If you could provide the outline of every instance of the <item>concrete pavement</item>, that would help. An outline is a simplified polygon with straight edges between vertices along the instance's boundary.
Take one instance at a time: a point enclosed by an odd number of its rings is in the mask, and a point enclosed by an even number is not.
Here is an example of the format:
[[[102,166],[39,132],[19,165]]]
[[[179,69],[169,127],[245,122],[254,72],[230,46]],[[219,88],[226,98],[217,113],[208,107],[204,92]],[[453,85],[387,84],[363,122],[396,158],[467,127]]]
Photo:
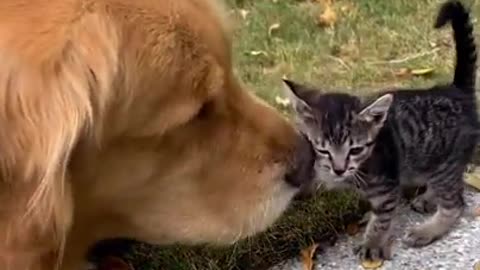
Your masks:
[[[427,217],[413,211],[405,204],[397,221],[395,230],[397,238],[394,249],[394,258],[390,261],[385,261],[380,270],[473,270],[475,263],[480,262],[480,217],[473,218],[466,216],[461,218],[461,220],[453,230],[445,237],[426,247],[417,249],[409,248],[402,244],[400,240],[405,233],[407,228],[420,222]],[[353,246],[361,239],[362,233],[352,236],[341,236],[337,242],[333,247],[325,247],[324,252],[318,254],[315,260],[315,270],[359,270],[364,269],[357,258],[352,251]],[[471,208],[480,206],[480,193],[472,189],[468,189],[465,196],[468,206]],[[297,258],[274,267],[272,270],[305,270]]]

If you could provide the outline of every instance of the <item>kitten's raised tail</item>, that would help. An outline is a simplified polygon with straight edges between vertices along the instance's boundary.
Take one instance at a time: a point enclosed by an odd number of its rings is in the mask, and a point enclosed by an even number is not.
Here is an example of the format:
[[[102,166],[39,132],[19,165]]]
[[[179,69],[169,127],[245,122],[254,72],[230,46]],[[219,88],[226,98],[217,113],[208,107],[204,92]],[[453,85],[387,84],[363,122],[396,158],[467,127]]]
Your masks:
[[[444,3],[439,10],[435,24],[435,28],[441,28],[450,22],[452,26],[454,34],[454,38],[456,45],[456,64],[453,85],[463,90],[472,94],[475,94],[476,71],[477,67],[477,57],[475,40],[473,34],[473,26],[470,17],[470,11],[458,0],[451,0]]]

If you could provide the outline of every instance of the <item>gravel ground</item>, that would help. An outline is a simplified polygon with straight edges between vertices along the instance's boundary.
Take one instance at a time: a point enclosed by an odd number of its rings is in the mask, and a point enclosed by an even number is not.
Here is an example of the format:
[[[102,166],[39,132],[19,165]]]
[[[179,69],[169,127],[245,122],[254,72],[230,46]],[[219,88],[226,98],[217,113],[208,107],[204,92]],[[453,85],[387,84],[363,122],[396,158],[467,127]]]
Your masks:
[[[400,241],[407,228],[423,221],[425,217],[411,210],[405,205],[401,215],[398,219],[396,231],[397,239],[394,249],[394,258],[390,261],[386,261],[380,269],[387,270],[473,270],[475,263],[480,262],[480,216],[474,219],[470,217],[463,217],[457,225],[447,236],[436,242],[426,247],[417,249],[409,248],[405,247]],[[324,251],[317,256],[315,270],[360,270],[364,268],[360,266],[358,258],[353,255],[352,248],[361,238],[362,232],[353,237],[341,236],[336,244],[332,247],[326,247]],[[480,206],[480,193],[470,190],[466,191],[466,199],[469,207],[476,206]],[[272,270],[304,270],[297,259],[273,268]]]

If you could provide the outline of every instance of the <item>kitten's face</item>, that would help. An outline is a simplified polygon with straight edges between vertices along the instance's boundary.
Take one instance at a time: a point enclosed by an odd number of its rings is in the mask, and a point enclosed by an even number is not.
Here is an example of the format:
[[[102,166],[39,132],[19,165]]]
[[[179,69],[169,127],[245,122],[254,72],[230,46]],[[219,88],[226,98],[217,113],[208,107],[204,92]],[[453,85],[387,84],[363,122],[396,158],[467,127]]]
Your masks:
[[[393,99],[393,95],[387,94],[366,105],[362,105],[357,97],[345,94],[323,94],[319,91],[290,81],[285,81],[291,93],[290,97],[294,107],[298,126],[311,140],[317,155],[315,163],[315,177],[328,188],[335,188],[347,185],[353,181],[362,182],[365,176],[358,169],[371,155],[376,137],[384,122]]]

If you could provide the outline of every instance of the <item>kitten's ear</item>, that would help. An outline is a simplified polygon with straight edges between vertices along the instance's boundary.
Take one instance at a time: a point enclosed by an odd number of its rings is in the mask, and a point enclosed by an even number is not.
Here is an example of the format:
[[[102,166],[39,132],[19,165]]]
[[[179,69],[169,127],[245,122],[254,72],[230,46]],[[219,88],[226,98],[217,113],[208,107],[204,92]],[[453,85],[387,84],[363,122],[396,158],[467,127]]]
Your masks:
[[[389,109],[393,101],[393,94],[385,94],[377,99],[359,113],[358,117],[364,121],[370,122],[374,124],[383,124],[387,117]]]
[[[309,98],[312,96],[312,91],[305,86],[290,80],[282,79],[286,86],[286,94],[289,99],[292,103],[292,106],[295,112],[302,120],[313,119],[312,109],[308,103]]]

